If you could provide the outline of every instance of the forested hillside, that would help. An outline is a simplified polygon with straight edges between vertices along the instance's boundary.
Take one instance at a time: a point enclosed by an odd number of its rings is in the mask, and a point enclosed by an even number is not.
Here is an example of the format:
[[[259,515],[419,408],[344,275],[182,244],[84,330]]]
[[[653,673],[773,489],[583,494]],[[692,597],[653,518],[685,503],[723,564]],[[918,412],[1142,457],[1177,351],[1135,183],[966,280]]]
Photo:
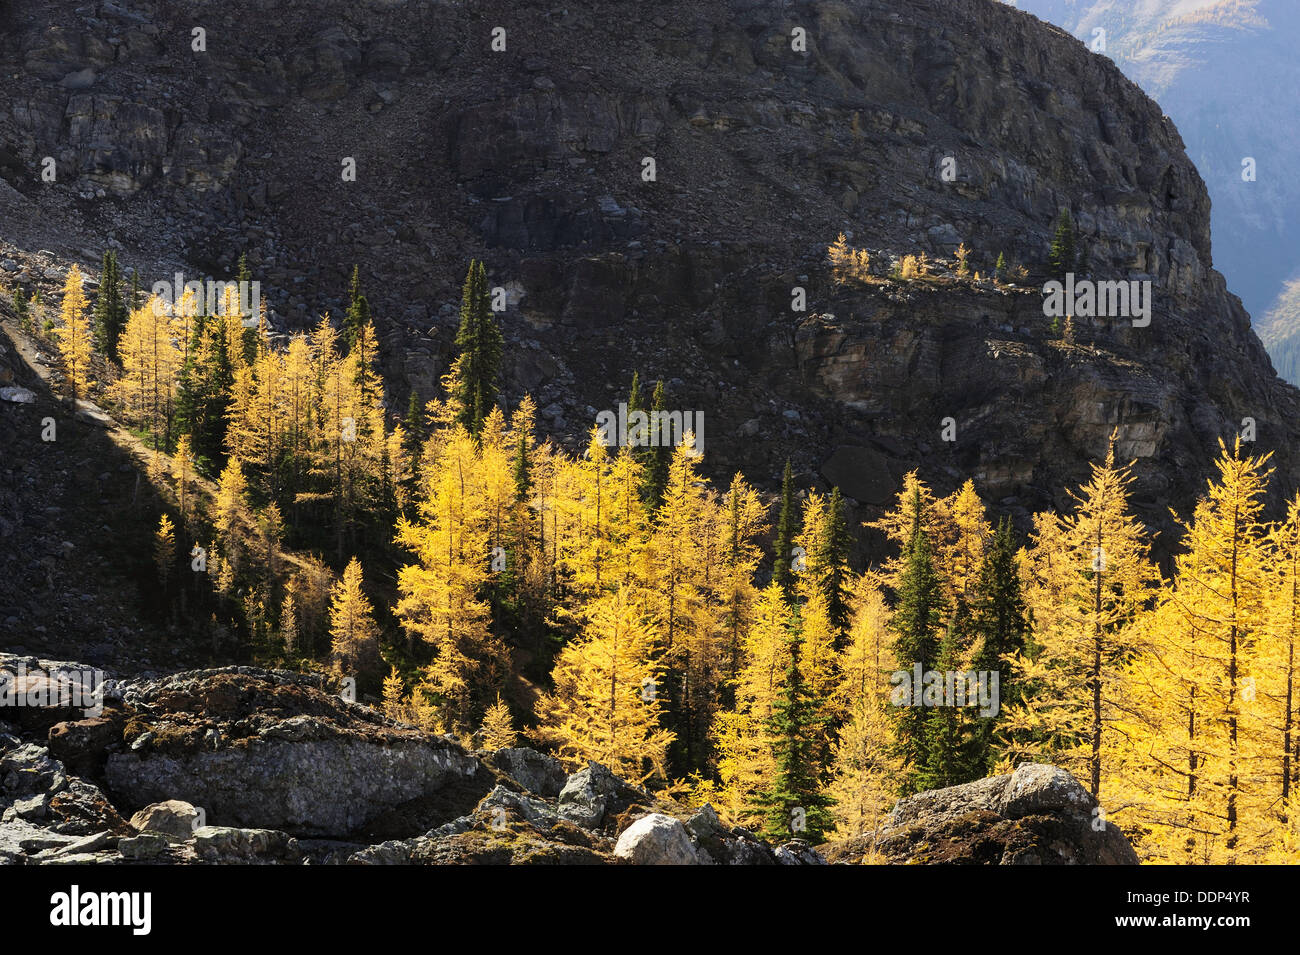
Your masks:
[[[312,333],[272,337],[264,317],[241,316],[233,289],[205,310],[191,291],[171,304],[132,290],[109,257],[92,307],[75,266],[43,330],[61,356],[65,397],[95,395],[136,430],[149,450],[147,477],[159,495],[147,612],[176,630],[208,632],[211,659],[334,673],[396,718],[490,751],[526,739],[575,766],[594,759],[628,780],[716,808],[725,820],[779,839],[850,840],[877,829],[898,796],[967,782],[1033,760],[1070,768],[1147,860],[1185,863],[1291,861],[1296,851],[1288,821],[1296,774],[1295,641],[1300,629],[1300,497],[1276,524],[1262,517],[1273,468],[1239,441],[1217,449],[1217,477],[1182,521],[1181,553],[1168,576],[1151,559],[1151,533],[1131,512],[1132,465],[1107,452],[1065,510],[1039,512],[1027,537],[991,518],[972,481],[941,497],[913,472],[875,528],[890,541],[890,561],[855,568],[842,493],[796,492],[788,467],[780,498],[768,500],[739,474],[721,487],[702,477],[695,437],[670,410],[663,383],[628,382],[625,432],[594,429],[582,455],[563,452],[539,428],[531,399],[503,408],[496,390],[504,346],[481,263],[471,263],[464,283],[457,356],[437,395],[411,397],[401,418],[384,406],[371,318],[359,274],[343,321],[322,317]],[[868,267],[840,241],[828,253],[839,271]],[[40,337],[39,313],[19,296],[26,335]],[[937,279],[902,274],[874,280],[903,285]]]

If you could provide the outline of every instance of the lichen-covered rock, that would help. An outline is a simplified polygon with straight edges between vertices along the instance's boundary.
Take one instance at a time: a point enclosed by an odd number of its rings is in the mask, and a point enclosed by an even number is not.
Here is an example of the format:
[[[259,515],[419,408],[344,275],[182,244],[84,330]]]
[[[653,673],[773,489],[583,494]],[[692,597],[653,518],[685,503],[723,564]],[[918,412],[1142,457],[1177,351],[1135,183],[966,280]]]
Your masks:
[[[586,767],[568,777],[558,797],[558,812],[561,817],[577,825],[590,829],[597,829],[614,824],[618,817],[633,807],[640,806],[653,809],[653,800],[647,792],[629,784],[616,776],[607,767],[590,761]]]
[[[826,865],[826,860],[810,844],[802,840],[793,840],[775,847],[774,853],[777,863],[783,865]]]
[[[1092,815],[1092,810],[1098,804],[1067,771],[1054,766],[1043,764],[1024,764],[1012,774],[1005,787],[1000,812],[1006,818],[1017,819],[1028,815],[1055,812]]]
[[[83,776],[91,776],[101,774],[110,749],[122,743],[122,730],[125,714],[120,708],[106,706],[100,716],[76,720],[59,722],[50,728],[48,736],[48,747],[51,754],[62,761],[70,773]]]
[[[913,795],[900,800],[875,833],[826,847],[825,854],[830,862],[857,863],[867,860],[900,863],[1052,865],[1095,864],[1136,865],[1140,861],[1120,829],[1104,819],[1091,795],[1067,772],[1049,765],[1025,764],[1011,774]]]
[[[607,768],[591,761],[586,768],[569,776],[558,798],[559,814],[564,818],[584,828],[598,828],[604,820],[606,812],[618,789],[619,782]]]
[[[324,691],[317,680],[241,667],[191,672],[127,687],[124,696],[128,710],[123,739],[135,748],[109,755],[104,776],[115,797],[135,808],[176,797],[204,810],[209,823],[285,830],[296,834],[341,837],[357,831],[382,814],[424,800],[426,810],[412,817],[410,833],[467,811],[492,785],[491,775],[481,763],[452,741],[426,735]]]
[[[0,758],[0,783],[6,795],[17,798],[43,793],[54,794],[67,786],[67,777],[62,763],[50,756],[47,748],[31,743],[26,743],[10,750]]]
[[[746,829],[728,827],[721,821],[711,804],[705,803],[684,823],[695,843],[697,858],[701,864],[738,865],[771,865],[778,863],[772,848]]]
[[[517,816],[540,828],[548,829],[560,822],[560,817],[554,807],[541,800],[526,795],[515,793],[499,785],[476,806],[477,814],[490,814],[498,825],[511,815]]]
[[[175,841],[185,841],[193,837],[194,830],[198,827],[200,815],[194,806],[181,800],[168,800],[147,806],[133,815],[130,821],[130,826],[138,832],[155,832],[166,836]]]
[[[87,780],[77,777],[70,777],[66,787],[50,797],[47,812],[47,821],[56,832],[80,836],[88,836],[105,830],[115,834],[127,834],[130,830],[128,825],[98,786]]]
[[[488,762],[501,772],[507,775],[529,792],[548,798],[557,798],[569,777],[560,762],[552,757],[528,748],[516,747],[499,749],[488,757]]]
[[[193,832],[193,848],[199,858],[206,862],[227,864],[247,862],[265,862],[294,863],[303,858],[297,842],[285,832],[265,829],[255,829],[228,827],[203,826]]]
[[[135,836],[118,839],[117,850],[125,859],[141,861],[153,860],[166,853],[172,845],[172,841],[165,833],[155,832],[142,832]]]

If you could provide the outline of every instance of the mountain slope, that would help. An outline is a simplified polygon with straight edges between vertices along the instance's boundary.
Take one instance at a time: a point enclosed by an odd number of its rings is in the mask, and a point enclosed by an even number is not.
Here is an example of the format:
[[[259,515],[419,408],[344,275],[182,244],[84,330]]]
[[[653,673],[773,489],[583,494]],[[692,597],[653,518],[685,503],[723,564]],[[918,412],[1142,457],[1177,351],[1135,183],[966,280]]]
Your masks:
[[[1039,20],[989,0],[677,3],[656,11],[635,3],[426,5],[400,2],[285,4],[240,0],[187,13],[154,3],[8,7],[0,54],[13,80],[0,93],[0,231],[20,282],[53,285],[24,255],[43,248],[90,267],[105,241],[151,285],[176,271],[226,273],[246,250],[279,329],[301,327],[326,308],[337,314],[353,261],[359,263],[380,322],[393,404],[404,405],[408,386],[429,397],[449,362],[459,282],[471,255],[487,259],[492,283],[508,290],[506,399],[537,395],[546,431],[576,445],[601,409],[615,408],[633,372],[668,381],[671,407],[706,413],[708,470],[773,482],[786,455],[813,480],[836,480],[871,517],[913,466],[943,490],[972,474],[985,495],[1019,518],[1064,496],[1117,430],[1120,455],[1139,457],[1137,497],[1149,521],[1167,527],[1167,505],[1189,509],[1218,440],[1256,418],[1260,446],[1276,449],[1283,489],[1295,475],[1297,392],[1277,379],[1241,305],[1212,266],[1209,197],[1171,121],[1109,61]],[[986,276],[1000,252],[1039,273],[1061,207],[1072,210],[1097,279],[1151,279],[1156,300],[1152,324],[1078,320],[1073,344],[1051,328],[1034,293],[960,283],[837,285],[824,251],[840,230],[884,261],[916,250],[947,260],[963,240]],[[58,182],[40,182],[42,157],[56,158]],[[793,287],[807,290],[808,312],[791,312]],[[507,50],[491,51],[491,29],[506,26]],[[195,22],[206,27],[207,51],[191,50]],[[807,53],[790,49],[794,28],[807,30]],[[947,417],[957,424],[956,442],[940,440]],[[356,181],[341,176],[345,158],[356,159]],[[646,157],[655,159],[655,181],[643,180]]]

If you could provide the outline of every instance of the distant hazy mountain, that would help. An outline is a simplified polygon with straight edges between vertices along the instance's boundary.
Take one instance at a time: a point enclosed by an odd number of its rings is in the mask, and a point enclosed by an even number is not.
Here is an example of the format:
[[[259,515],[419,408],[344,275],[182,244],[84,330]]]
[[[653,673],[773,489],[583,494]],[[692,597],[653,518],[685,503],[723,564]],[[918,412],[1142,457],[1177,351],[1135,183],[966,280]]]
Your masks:
[[[1287,280],[1300,275],[1300,179],[1295,162],[1300,154],[1300,63],[1295,50],[1300,37],[1300,3],[1295,0],[1020,0],[1014,5],[1060,26],[1091,46],[1099,29],[1105,30],[1105,53],[1164,108],[1178,126],[1189,154],[1204,177],[1213,203],[1212,222],[1215,266],[1226,276],[1230,289],[1242,298],[1282,377],[1300,382],[1300,322],[1291,321],[1296,307],[1281,300]],[[1242,181],[1244,157],[1256,159],[1257,181]]]

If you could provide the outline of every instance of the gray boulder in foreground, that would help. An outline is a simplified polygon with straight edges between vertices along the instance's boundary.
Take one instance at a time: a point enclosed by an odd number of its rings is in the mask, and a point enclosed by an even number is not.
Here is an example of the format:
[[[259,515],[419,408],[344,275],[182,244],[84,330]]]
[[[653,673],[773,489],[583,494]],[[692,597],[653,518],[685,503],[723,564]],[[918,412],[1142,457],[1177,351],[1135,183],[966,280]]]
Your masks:
[[[662,813],[652,813],[638,819],[619,836],[614,851],[615,858],[634,864],[645,865],[694,865],[699,863],[696,852],[686,828],[680,820]]]
[[[126,693],[129,715],[123,730],[125,747],[108,755],[104,778],[114,797],[133,808],[178,798],[204,810],[208,821],[216,825],[283,830],[306,836],[344,837],[357,832],[379,816],[420,801],[451,804],[430,806],[431,821],[471,808],[492,786],[491,772],[454,742],[394,723],[369,708],[352,704],[295,675],[241,668],[188,672],[133,686]]]
[[[937,790],[927,791],[901,799],[876,832],[825,847],[825,858],[834,863],[856,863],[865,861],[902,864],[1096,865],[1137,865],[1140,861],[1120,828],[1096,811],[1097,801],[1065,770],[1046,764],[1024,764],[1013,773]]]

